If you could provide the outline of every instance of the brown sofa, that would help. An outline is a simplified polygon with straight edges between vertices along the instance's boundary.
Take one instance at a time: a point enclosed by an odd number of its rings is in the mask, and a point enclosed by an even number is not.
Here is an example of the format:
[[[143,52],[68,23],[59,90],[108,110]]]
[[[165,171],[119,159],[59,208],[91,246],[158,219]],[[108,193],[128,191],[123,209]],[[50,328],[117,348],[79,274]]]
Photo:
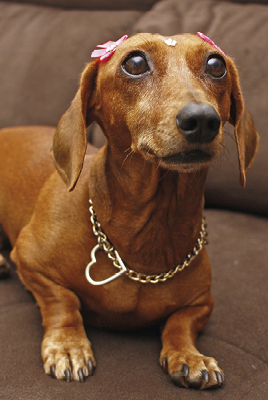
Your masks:
[[[247,106],[252,114],[261,139],[259,152],[254,165],[247,177],[246,189],[240,189],[235,145],[231,127],[226,127],[226,147],[223,154],[210,170],[206,193],[206,211],[210,242],[208,249],[213,271],[213,291],[215,306],[210,322],[197,341],[200,351],[217,359],[226,376],[226,385],[224,389],[202,392],[177,388],[163,372],[158,363],[161,344],[157,326],[141,331],[120,333],[101,330],[89,327],[87,331],[98,363],[95,374],[83,384],[52,380],[43,373],[40,351],[42,336],[41,318],[31,294],[27,292],[19,281],[13,265],[11,277],[0,282],[0,400],[85,400],[127,400],[194,399],[255,400],[268,398],[268,253],[267,245],[268,227],[268,136],[266,130],[268,123],[268,0],[251,3],[247,1],[233,2],[214,0],[74,0],[34,0],[13,2],[0,0],[0,127],[31,124],[55,125],[73,98],[78,86],[79,76],[95,45],[111,40],[117,40],[121,35],[144,31],[171,35],[177,33],[202,31],[211,37],[225,52],[236,60],[240,73],[242,87]],[[89,128],[89,139],[98,146],[104,141],[97,126]]]

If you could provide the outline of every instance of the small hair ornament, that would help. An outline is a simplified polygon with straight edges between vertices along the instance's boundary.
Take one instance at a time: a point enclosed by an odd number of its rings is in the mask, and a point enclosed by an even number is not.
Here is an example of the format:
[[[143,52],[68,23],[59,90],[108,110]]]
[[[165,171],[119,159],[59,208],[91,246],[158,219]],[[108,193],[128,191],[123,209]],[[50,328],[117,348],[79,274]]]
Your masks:
[[[117,47],[125,41],[128,37],[128,35],[125,35],[123,36],[115,42],[113,41],[109,41],[101,45],[97,45],[96,47],[101,48],[101,50],[97,50],[97,49],[92,52],[91,55],[92,58],[100,58],[101,62],[102,61],[108,58],[116,51]]]
[[[169,46],[176,47],[174,46],[178,43],[177,42],[176,40],[172,40],[172,38],[169,38],[163,41]]]
[[[226,55],[221,48],[214,43],[209,37],[204,34],[200,32],[198,32],[195,34],[203,40],[210,44],[215,48],[222,53],[224,57],[228,57]]]

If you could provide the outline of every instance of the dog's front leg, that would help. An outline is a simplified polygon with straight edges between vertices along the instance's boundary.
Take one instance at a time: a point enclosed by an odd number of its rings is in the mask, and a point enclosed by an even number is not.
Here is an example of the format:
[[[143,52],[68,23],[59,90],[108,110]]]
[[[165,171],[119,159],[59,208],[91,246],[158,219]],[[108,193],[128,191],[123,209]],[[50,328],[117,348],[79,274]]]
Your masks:
[[[43,320],[44,332],[45,330],[42,346],[42,357],[46,374],[58,379],[65,379],[68,383],[71,379],[83,382],[85,377],[93,374],[93,369],[96,365],[90,343],[86,335],[83,325],[82,317],[80,313],[80,301],[73,292],[62,285],[57,284],[47,277],[42,274],[33,271],[29,272],[24,270],[20,275],[21,279],[34,295],[40,308]]]
[[[205,356],[199,353],[196,347],[195,342],[199,331],[201,331],[207,322],[211,313],[213,306],[213,300],[210,293],[206,293],[188,307],[183,308],[171,315],[168,319],[164,327],[162,334],[162,340],[163,346],[160,358],[160,362],[165,372],[169,374],[174,382],[181,387],[203,389],[208,388],[221,387],[224,383],[224,376],[222,371],[218,366],[217,361],[213,358]]]

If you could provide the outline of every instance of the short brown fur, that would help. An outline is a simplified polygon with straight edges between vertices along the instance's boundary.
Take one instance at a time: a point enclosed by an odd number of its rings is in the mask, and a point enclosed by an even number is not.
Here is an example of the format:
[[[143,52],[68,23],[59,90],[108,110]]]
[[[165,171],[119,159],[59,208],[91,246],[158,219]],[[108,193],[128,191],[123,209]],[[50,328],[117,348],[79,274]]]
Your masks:
[[[45,372],[59,379],[84,381],[84,377],[92,374],[95,360],[82,323],[117,329],[129,329],[155,324],[163,325],[160,363],[179,386],[200,388],[219,387],[224,384],[224,375],[214,359],[200,354],[194,345],[197,335],[207,323],[213,307],[213,299],[210,292],[211,270],[205,247],[187,269],[165,282],[156,284],[134,282],[125,275],[104,286],[93,286],[85,279],[85,268],[89,262],[91,250],[96,244],[88,209],[88,202],[91,197],[99,221],[105,233],[129,268],[147,274],[158,273],[172,269],[192,250],[199,235],[204,205],[204,189],[208,167],[213,159],[220,155],[223,139],[223,124],[228,121],[234,125],[239,159],[241,185],[245,186],[245,173],[252,163],[257,149],[258,137],[252,119],[245,106],[239,84],[237,71],[232,60],[226,57],[227,76],[220,81],[207,76],[204,71],[204,62],[210,54],[222,55],[218,50],[194,35],[178,35],[171,38],[177,41],[176,47],[169,47],[161,35],[139,34],[125,41],[107,62],[95,61],[87,65],[82,75],[80,87],[69,109],[60,120],[57,129],[46,127],[24,127],[3,129],[0,133],[0,222],[13,247],[11,257],[16,264],[21,280],[34,295],[42,313],[44,332],[42,351]],[[189,144],[176,127],[176,114],[190,102],[210,104],[222,119],[219,133],[211,143]],[[150,73],[137,79],[126,75],[120,66],[132,51],[146,53],[150,64]],[[165,163],[165,156],[196,149],[205,151],[211,156],[208,162],[194,162],[186,165]],[[89,145],[86,157],[86,127],[94,120],[100,125],[107,139],[107,144],[98,151]],[[105,279],[115,273],[112,263],[103,252],[98,252],[96,265],[91,272],[95,280]],[[53,135],[52,154],[57,172],[49,154]]]

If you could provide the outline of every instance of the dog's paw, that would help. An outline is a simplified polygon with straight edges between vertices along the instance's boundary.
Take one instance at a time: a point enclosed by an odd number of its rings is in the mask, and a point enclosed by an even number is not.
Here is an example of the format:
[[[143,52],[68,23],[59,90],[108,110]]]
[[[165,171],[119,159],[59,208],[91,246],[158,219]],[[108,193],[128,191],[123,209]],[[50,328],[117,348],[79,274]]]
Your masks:
[[[174,383],[181,387],[185,388],[206,389],[223,387],[225,383],[225,380],[223,372],[218,366],[217,361],[211,357],[206,357],[200,354],[185,354],[182,352],[173,352],[166,355],[161,355],[160,362],[165,373],[169,374]]]
[[[42,355],[45,373],[56,379],[64,379],[68,382],[75,380],[84,383],[85,377],[93,375],[93,372],[96,364],[89,340],[86,337],[84,332],[79,332],[74,328],[63,328],[46,333],[42,345]]]

